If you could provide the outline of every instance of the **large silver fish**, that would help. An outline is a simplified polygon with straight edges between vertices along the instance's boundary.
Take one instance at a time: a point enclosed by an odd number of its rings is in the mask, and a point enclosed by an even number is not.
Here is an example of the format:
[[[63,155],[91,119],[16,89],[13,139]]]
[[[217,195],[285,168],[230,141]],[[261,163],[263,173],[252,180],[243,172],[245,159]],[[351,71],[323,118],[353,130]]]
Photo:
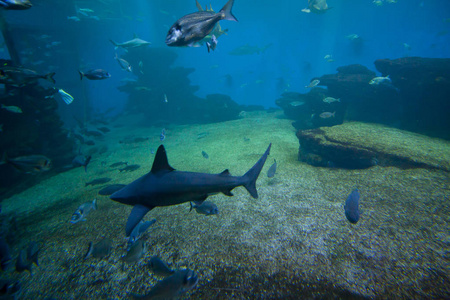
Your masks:
[[[177,47],[184,46],[190,46],[206,37],[214,28],[219,21],[223,20],[238,21],[233,15],[231,10],[235,0],[229,0],[221,10],[217,13],[210,11],[201,11],[189,14],[176,21],[169,30],[165,41],[168,46],[173,46]]]

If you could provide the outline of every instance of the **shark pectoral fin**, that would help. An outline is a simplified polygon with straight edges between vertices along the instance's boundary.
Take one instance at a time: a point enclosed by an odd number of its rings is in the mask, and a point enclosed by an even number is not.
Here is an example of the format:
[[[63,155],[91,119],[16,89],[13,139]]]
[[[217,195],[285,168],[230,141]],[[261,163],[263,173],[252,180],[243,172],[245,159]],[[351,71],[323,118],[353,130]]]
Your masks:
[[[139,204],[134,206],[128,218],[126,226],[126,236],[130,236],[131,233],[135,227],[150,210],[154,208],[155,207],[147,207]]]
[[[229,196],[233,196],[232,192],[230,191],[232,190],[225,190],[221,191],[224,195]]]
[[[231,174],[227,168],[226,170],[225,170],[218,175],[222,176],[231,176]]]

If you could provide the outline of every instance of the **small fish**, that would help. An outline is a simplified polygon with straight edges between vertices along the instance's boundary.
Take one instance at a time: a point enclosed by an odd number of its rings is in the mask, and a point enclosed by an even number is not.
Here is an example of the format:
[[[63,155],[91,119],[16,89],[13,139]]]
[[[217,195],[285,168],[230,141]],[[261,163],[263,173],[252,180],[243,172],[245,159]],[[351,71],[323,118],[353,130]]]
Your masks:
[[[1,270],[4,271],[8,269],[11,264],[12,260],[11,250],[10,247],[6,241],[4,237],[0,237],[0,262]]]
[[[68,105],[72,103],[74,99],[73,96],[72,96],[63,90],[62,89],[58,89],[58,92],[61,97],[66,104]]]
[[[166,136],[166,132],[164,128],[163,128],[160,134],[160,140],[161,142],[165,140]]]
[[[320,80],[316,79],[312,81],[311,81],[309,85],[304,87],[308,88],[312,88],[316,86],[320,83]]]
[[[32,275],[32,262],[27,260],[26,254],[26,250],[24,250],[22,249],[19,253],[19,255],[17,259],[15,267],[16,271],[20,273],[26,270],[27,270],[31,273],[29,274]]]
[[[219,12],[217,13],[210,11],[200,11],[186,15],[175,22],[169,30],[165,42],[169,46],[181,47],[182,46],[192,46],[207,36],[214,28],[219,21],[224,20],[237,21],[231,11],[235,0],[229,0]]]
[[[75,16],[67,16],[67,20],[71,20],[77,22],[81,21],[81,19],[79,17]]]
[[[268,170],[267,175],[270,178],[274,177],[274,176],[276,172],[277,167],[277,163],[275,159],[274,158],[274,162]]]
[[[329,104],[335,102],[340,102],[340,98],[337,99],[332,97],[327,97],[323,99],[323,103],[324,102]]]
[[[217,37],[216,39],[215,35],[212,35],[210,41],[206,42],[208,52],[209,54],[210,50],[214,50],[213,51],[216,49],[218,42]]]
[[[111,169],[112,168],[118,167],[124,165],[128,165],[128,162],[127,162],[119,161],[121,162],[117,162],[110,165]]]
[[[2,104],[1,107],[1,108],[13,113],[23,113],[22,109],[20,107],[16,106],[6,106]]]
[[[209,157],[209,155],[204,151],[202,151],[202,156],[206,159],[210,158]]]
[[[95,179],[89,182],[85,183],[85,185],[86,187],[90,185],[94,185],[103,184],[108,182],[111,181],[111,178],[104,177],[102,178]]]
[[[324,59],[327,60],[332,58],[332,55],[328,54],[324,56]]]
[[[164,102],[167,103],[168,103],[168,99],[166,94],[164,94]]]
[[[112,184],[102,189],[97,193],[100,195],[107,196],[111,195],[115,192],[121,189],[127,185],[123,184]]]
[[[31,155],[18,157],[12,159],[6,158],[3,163],[7,163],[11,165],[18,170],[25,173],[38,173],[48,171],[52,167],[52,163],[50,159],[42,155]]]
[[[143,62],[141,61],[139,61],[139,65],[138,63],[140,73],[143,74],[144,74],[143,69]]]
[[[202,132],[197,134],[197,139],[201,139],[207,137],[209,134],[209,132]]]
[[[31,8],[32,6],[31,2],[28,0],[0,0],[0,8],[2,8],[8,10],[25,10]]]
[[[101,80],[106,79],[111,77],[111,76],[107,71],[100,69],[93,69],[86,72],[78,71],[80,75],[80,80],[82,80],[84,76],[85,77],[90,80]]]
[[[117,52],[115,55],[115,59],[117,60],[119,64],[123,71],[124,70],[130,72],[132,72],[132,68],[130,63],[127,61],[123,59],[118,57]]]
[[[332,112],[324,112],[319,115],[319,117],[323,119],[327,119],[333,117],[335,117],[335,112],[331,113]]]
[[[139,240],[133,244],[129,250],[126,255],[121,258],[124,262],[128,264],[132,264],[138,262],[144,254],[146,251],[146,244],[141,240]]]
[[[358,222],[360,214],[359,207],[359,203],[360,195],[358,189],[356,189],[352,191],[352,192],[348,197],[346,201],[344,206],[345,214],[346,217],[350,223],[355,224]]]
[[[129,238],[128,241],[128,249],[130,249],[133,244],[148,230],[148,228],[156,222],[156,219],[153,219],[149,221],[145,221],[141,220],[135,227],[131,233]]]
[[[387,77],[376,77],[372,79],[369,83],[371,85],[378,85],[382,83],[389,83],[391,82],[391,78],[390,80],[389,75],[385,76]]]
[[[217,207],[215,203],[208,201],[204,201],[201,203],[196,202],[198,201],[194,201],[194,205],[193,202],[190,202],[190,211],[192,211],[192,209],[195,209],[197,213],[207,215],[214,215],[219,213],[218,207]]]
[[[147,295],[133,295],[134,299],[173,299],[181,297],[185,293],[195,287],[198,281],[196,273],[189,269],[182,270],[177,270],[176,272],[155,284]]]
[[[346,38],[352,41],[356,40],[360,38],[360,36],[356,34],[350,34],[346,36]]]
[[[169,267],[166,262],[162,261],[159,257],[155,255],[156,256],[152,256],[148,265],[155,275],[163,277],[166,277],[172,275],[175,271],[169,268]]]
[[[80,205],[72,215],[70,222],[72,224],[78,223],[80,221],[85,221],[87,216],[92,210],[96,210],[98,209],[96,199],[95,199],[91,202],[87,202]]]
[[[292,101],[294,102],[290,102],[289,104],[294,107],[298,107],[304,105],[305,103],[306,102],[298,101]]]
[[[308,0],[308,7],[301,10],[302,12],[309,13],[313,12],[314,13],[318,14],[322,14],[326,12],[329,8],[326,2],[326,0]]]
[[[75,168],[76,167],[84,166],[85,172],[87,172],[87,167],[92,157],[89,155],[90,156],[78,155],[73,159],[72,164]]]
[[[83,13],[94,13],[94,10],[87,8],[78,8],[78,12]]]
[[[92,256],[92,257],[96,258],[101,259],[107,256],[111,253],[112,245],[112,241],[113,240],[106,238],[94,245],[92,241],[91,243],[90,241],[88,251],[84,257],[85,260]]]
[[[129,172],[131,172],[136,170],[140,168],[140,165],[136,164],[132,164],[134,165],[128,165],[125,167],[121,169],[119,169],[120,172],[124,171]]]

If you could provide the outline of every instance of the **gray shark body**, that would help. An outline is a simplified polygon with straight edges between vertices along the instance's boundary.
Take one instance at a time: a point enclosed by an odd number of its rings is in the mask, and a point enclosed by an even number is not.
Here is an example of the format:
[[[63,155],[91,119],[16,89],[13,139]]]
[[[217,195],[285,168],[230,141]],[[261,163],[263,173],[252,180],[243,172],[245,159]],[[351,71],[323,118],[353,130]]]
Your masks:
[[[129,236],[133,229],[145,215],[149,211],[155,207],[160,206],[169,206],[191,201],[201,204],[208,196],[219,193],[222,193],[228,196],[232,196],[231,190],[239,186],[244,186],[248,191],[252,197],[257,198],[256,181],[269,154],[271,146],[271,143],[266,151],[254,166],[246,173],[242,176],[232,176],[227,169],[219,174],[214,174],[177,171],[169,165],[165,149],[163,145],[158,148],[151,171],[110,196],[112,200],[125,204],[134,206],[126,224],[126,235]]]

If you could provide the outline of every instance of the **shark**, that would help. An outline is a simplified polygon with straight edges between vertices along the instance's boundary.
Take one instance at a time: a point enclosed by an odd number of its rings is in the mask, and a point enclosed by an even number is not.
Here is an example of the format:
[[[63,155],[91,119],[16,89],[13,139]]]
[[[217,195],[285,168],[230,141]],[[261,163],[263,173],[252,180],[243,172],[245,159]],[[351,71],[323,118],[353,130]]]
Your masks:
[[[147,46],[151,44],[152,43],[141,39],[135,34],[132,40],[127,41],[122,43],[118,43],[113,40],[110,39],[110,41],[115,47],[115,49],[119,48],[119,47],[124,49],[126,51],[131,48],[135,48],[140,47]]]
[[[150,172],[132,182],[120,190],[114,193],[110,197],[111,200],[124,204],[133,206],[132,210],[127,221],[125,231],[128,237],[135,227],[149,211],[156,207],[177,205],[183,203],[192,201],[200,206],[210,195],[221,193],[228,196],[233,196],[231,191],[238,186],[244,186],[253,198],[258,198],[258,193],[256,189],[256,181],[261,171],[270,152],[271,146],[271,142],[267,149],[253,167],[242,176],[232,176],[228,169],[218,174],[214,174],[194,172],[178,171],[170,166],[164,146],[160,145],[156,153],[151,170]]]

